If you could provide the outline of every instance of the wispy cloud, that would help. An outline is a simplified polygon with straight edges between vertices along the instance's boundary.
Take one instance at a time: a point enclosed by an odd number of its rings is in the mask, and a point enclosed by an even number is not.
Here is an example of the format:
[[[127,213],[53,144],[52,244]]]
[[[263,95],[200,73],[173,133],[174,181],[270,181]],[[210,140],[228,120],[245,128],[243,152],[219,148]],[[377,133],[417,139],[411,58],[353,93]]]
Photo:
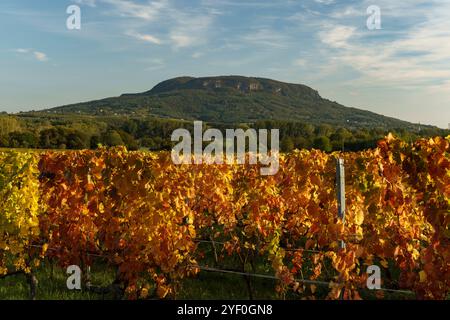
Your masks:
[[[137,39],[144,42],[160,45],[162,42],[160,39],[155,36],[148,34],[144,34],[137,32],[133,31],[129,31],[125,34],[127,35]]]
[[[45,53],[31,49],[18,48],[18,49],[13,50],[17,53],[22,54],[29,55],[33,57],[37,60],[41,62],[45,62],[49,60],[49,59],[46,53]]]
[[[246,34],[241,36],[240,39],[243,43],[247,45],[269,47],[276,48],[280,48],[287,47],[289,39],[287,35],[268,28],[259,28],[261,29],[256,29]]]
[[[28,53],[32,50],[28,49],[19,48],[14,50],[14,51],[18,53],[22,53],[23,54]]]
[[[293,64],[294,66],[303,67],[307,65],[307,60],[302,58],[298,58],[293,61]]]
[[[48,61],[48,58],[46,54],[42,52],[36,51],[33,52],[33,53],[36,59],[39,61],[43,62]]]
[[[213,21],[213,14],[208,13],[186,12],[173,8],[170,12],[170,16],[174,22],[174,26],[170,28],[169,37],[175,48],[180,48],[200,45],[206,42],[208,38],[208,32]]]
[[[168,44],[177,49],[201,45],[208,39],[208,32],[213,22],[215,16],[221,14],[220,11],[210,8],[200,8],[190,9],[186,7],[182,8],[177,7],[172,1],[166,0],[155,0],[144,3],[128,0],[98,0],[96,1],[111,8],[105,12],[109,15],[114,15],[127,18],[133,20],[126,23],[129,25],[135,25],[137,31],[127,32],[125,34],[136,39],[146,42],[156,44]],[[150,31],[157,28],[159,36],[157,37]]]
[[[392,85],[405,88],[416,87],[447,90],[450,77],[450,4],[439,3],[422,13],[421,21],[404,26],[402,32],[395,36],[381,30],[377,31],[371,31],[364,29],[358,29],[354,26],[337,24],[333,25],[325,25],[318,33],[318,37],[323,44],[330,49],[334,63],[351,67],[361,74],[359,82],[372,85],[377,81],[382,82],[386,85]],[[395,17],[398,7],[390,8],[387,3],[384,11]],[[410,12],[405,14],[415,18],[416,8],[413,8],[414,13]]]
[[[356,8],[355,6],[348,6],[341,9],[338,9],[333,11],[328,15],[331,17],[335,19],[339,19],[351,17],[362,17],[366,16],[366,11],[362,11],[360,7]]]
[[[287,0],[274,0],[270,1],[252,0],[246,0],[248,1],[242,0],[202,0],[202,6],[227,7],[242,7],[255,8],[264,9],[276,7],[278,8],[282,7],[286,7],[295,6],[297,3],[297,1]]]
[[[196,52],[192,54],[191,57],[195,59],[201,58],[204,54],[201,52]]]
[[[85,5],[91,7],[96,7],[96,0],[74,0],[76,4],[81,5]]]
[[[349,44],[348,42],[353,35],[354,37],[356,28],[355,27],[339,25],[332,25],[322,31],[318,34],[321,41],[326,44],[334,48],[349,48]]]
[[[143,19],[148,21],[152,21],[158,18],[163,10],[168,6],[168,0],[151,1],[146,4],[142,4],[127,0],[98,0],[113,7],[113,13],[117,14],[124,17],[131,17]]]
[[[335,0],[314,0],[316,3],[328,5],[335,3]]]

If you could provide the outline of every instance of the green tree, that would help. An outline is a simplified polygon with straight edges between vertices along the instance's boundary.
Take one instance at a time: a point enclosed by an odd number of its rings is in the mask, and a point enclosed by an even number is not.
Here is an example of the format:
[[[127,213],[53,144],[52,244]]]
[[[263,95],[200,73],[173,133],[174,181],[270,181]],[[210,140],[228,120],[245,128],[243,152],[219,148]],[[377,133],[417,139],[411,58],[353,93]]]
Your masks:
[[[9,146],[13,147],[32,148],[37,148],[39,144],[39,140],[37,136],[34,133],[30,132],[13,132],[9,134]]]
[[[325,124],[320,124],[320,125],[316,127],[316,135],[319,136],[324,136],[329,137],[333,131],[333,127],[331,125]]]
[[[90,145],[89,141],[86,138],[81,132],[75,131],[74,132],[68,133],[66,137],[66,141],[67,141],[66,145],[68,149],[84,149],[89,147]]]
[[[90,140],[90,148],[93,149],[97,149],[99,145],[100,145],[102,141],[101,142],[101,137],[98,135],[93,135]]]
[[[118,132],[122,140],[124,145],[130,150],[136,150],[138,149],[138,145],[136,141],[132,135],[124,131],[120,130]]]
[[[286,152],[290,152],[295,148],[294,143],[291,137],[285,137],[281,140],[280,145],[281,151]]]
[[[124,143],[122,139],[120,134],[115,130],[111,130],[107,132],[104,138],[105,144],[109,146],[115,146],[124,145]]]
[[[330,139],[334,150],[345,150],[345,144],[346,142],[350,142],[352,137],[353,136],[351,132],[344,128],[338,128],[330,137]]]
[[[63,128],[59,127],[54,127],[40,131],[40,146],[43,148],[50,149],[54,149],[61,148],[59,147],[66,144],[66,142],[65,133]]]
[[[306,149],[310,148],[311,144],[309,140],[304,137],[295,137],[294,142],[295,148],[300,149]]]
[[[320,136],[315,139],[313,144],[314,148],[322,150],[326,152],[328,152],[332,151],[332,147],[329,138],[325,136]]]

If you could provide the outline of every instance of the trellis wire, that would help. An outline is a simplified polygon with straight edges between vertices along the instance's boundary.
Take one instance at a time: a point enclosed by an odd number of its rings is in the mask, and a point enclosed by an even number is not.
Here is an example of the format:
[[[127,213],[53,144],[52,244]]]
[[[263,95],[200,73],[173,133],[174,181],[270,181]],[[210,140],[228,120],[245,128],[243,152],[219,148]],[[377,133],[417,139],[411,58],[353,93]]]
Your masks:
[[[260,278],[274,280],[280,280],[280,279],[272,275],[241,272],[232,270],[228,270],[210,267],[198,265],[189,265],[190,268],[197,268],[204,271],[221,273],[252,277],[256,278]],[[315,280],[303,279],[296,279],[293,281],[302,282],[300,283],[319,285],[326,286],[330,286],[331,282]],[[384,291],[415,295],[414,291],[404,290],[391,289],[385,288],[381,288],[372,291]],[[87,253],[87,255],[99,258],[109,259],[105,256],[97,254]],[[42,245],[30,245],[31,247],[42,248]],[[47,248],[47,250],[57,251],[59,249],[53,248]],[[212,242],[205,240],[199,240],[202,242]],[[358,289],[371,290],[367,288],[360,288]]]

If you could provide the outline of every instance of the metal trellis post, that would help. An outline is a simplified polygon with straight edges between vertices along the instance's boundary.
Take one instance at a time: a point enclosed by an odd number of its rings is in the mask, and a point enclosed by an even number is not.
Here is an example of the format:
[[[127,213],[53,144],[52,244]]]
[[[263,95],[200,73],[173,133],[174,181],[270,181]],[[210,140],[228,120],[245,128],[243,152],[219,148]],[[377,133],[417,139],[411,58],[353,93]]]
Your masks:
[[[338,158],[336,164],[336,188],[337,192],[338,210],[338,217],[341,219],[342,223],[345,223],[345,212],[346,208],[345,203],[346,203],[345,194],[345,178],[344,159],[340,158]],[[342,240],[340,240],[340,247],[341,249],[345,248],[345,242]]]

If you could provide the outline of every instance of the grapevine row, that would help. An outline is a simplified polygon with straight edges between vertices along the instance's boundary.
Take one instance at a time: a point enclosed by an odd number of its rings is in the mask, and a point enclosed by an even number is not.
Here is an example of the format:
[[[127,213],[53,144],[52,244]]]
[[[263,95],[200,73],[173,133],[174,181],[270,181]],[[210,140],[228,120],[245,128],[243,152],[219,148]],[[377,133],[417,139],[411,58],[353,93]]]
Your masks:
[[[92,265],[92,254],[102,255],[115,270],[124,295],[129,298],[146,298],[154,292],[159,298],[174,297],[183,279],[199,272],[193,265],[200,264],[205,257],[197,239],[215,240],[223,243],[215,254],[217,259],[235,258],[244,266],[258,259],[266,260],[279,280],[276,289],[281,296],[288,292],[315,297],[316,286],[299,283],[295,279],[325,280],[332,282],[326,293],[328,298],[359,299],[367,278],[366,267],[377,263],[383,270],[383,286],[413,290],[419,298],[446,299],[450,289],[450,137],[422,140],[409,144],[389,136],[379,142],[377,149],[354,153],[327,153],[302,150],[280,156],[280,170],[275,176],[261,176],[258,165],[174,165],[169,153],[128,152],[125,148],[103,149],[88,151],[31,153],[10,151],[0,153],[0,275],[19,270],[29,274],[44,257],[56,261],[63,267],[74,264],[86,267]],[[335,157],[343,157],[346,164],[346,186],[347,208],[345,224],[338,219],[335,182]],[[41,245],[44,249],[38,252],[33,244]],[[338,244],[341,240],[347,244],[343,250]]]

